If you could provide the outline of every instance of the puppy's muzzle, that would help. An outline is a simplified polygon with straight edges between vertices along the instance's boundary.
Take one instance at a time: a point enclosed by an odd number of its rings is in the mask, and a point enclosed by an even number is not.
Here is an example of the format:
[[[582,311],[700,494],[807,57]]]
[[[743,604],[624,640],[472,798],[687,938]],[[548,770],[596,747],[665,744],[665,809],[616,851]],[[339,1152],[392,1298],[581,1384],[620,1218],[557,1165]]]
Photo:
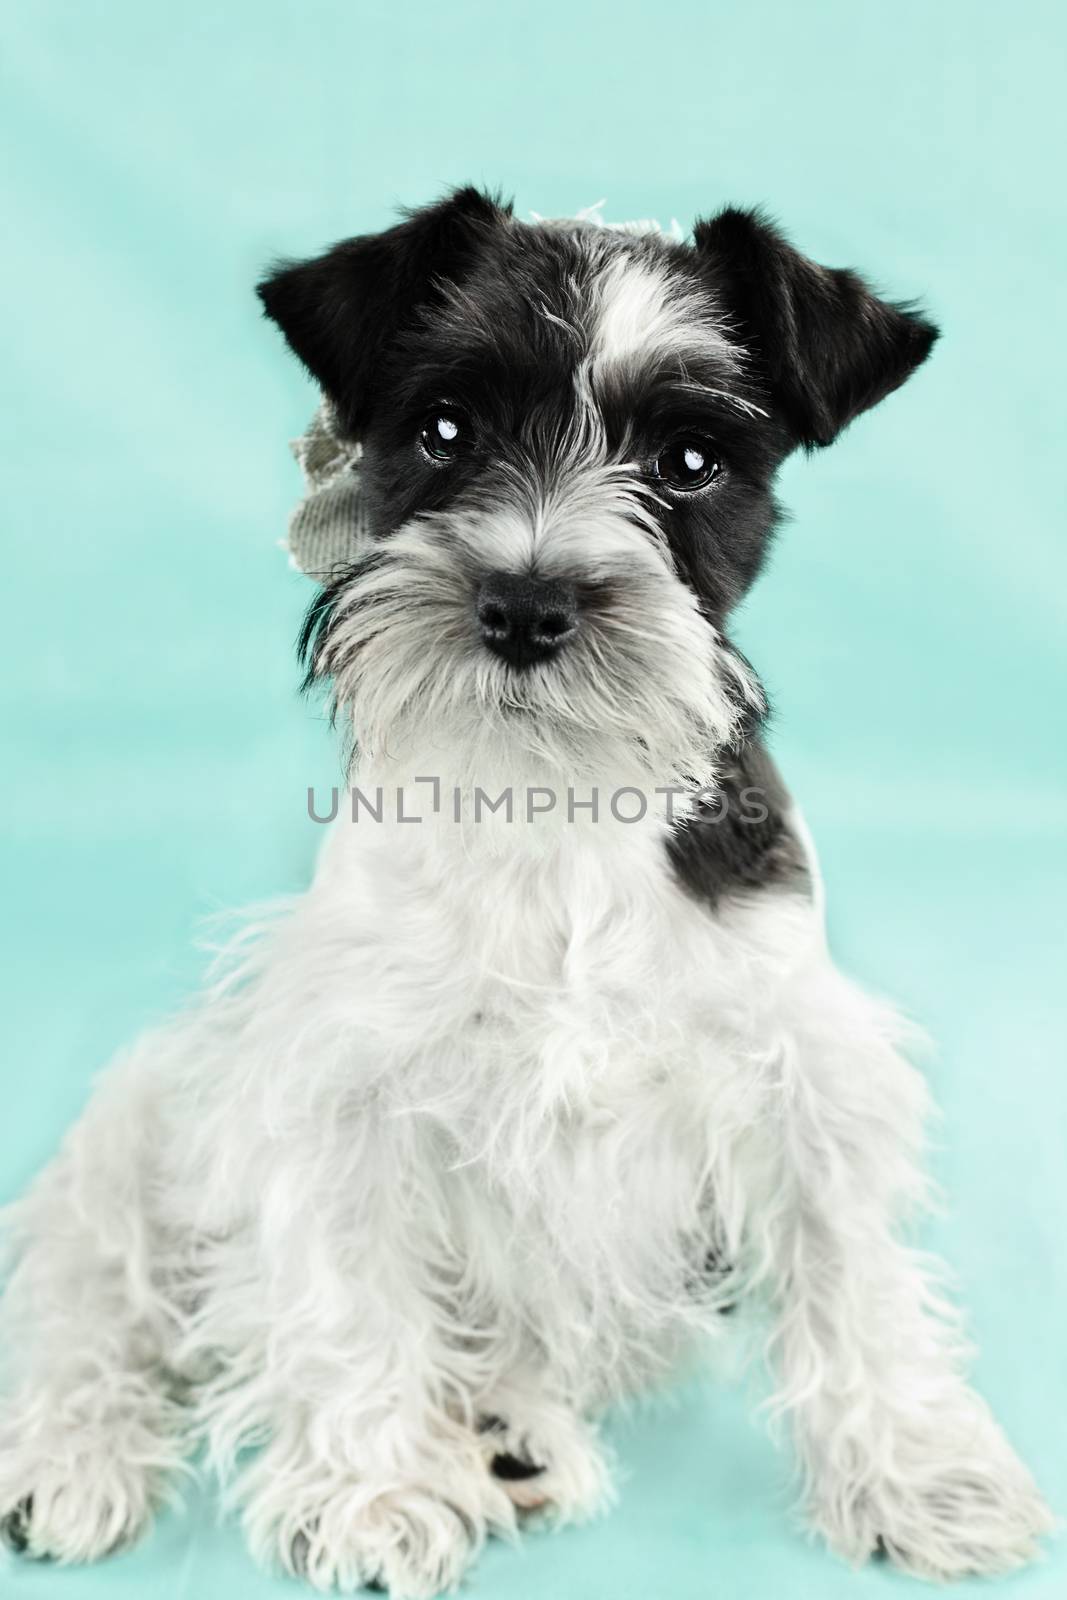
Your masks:
[[[578,630],[578,603],[576,588],[567,582],[499,572],[490,574],[480,585],[476,609],[482,637],[487,647],[514,668],[522,669],[556,656]]]

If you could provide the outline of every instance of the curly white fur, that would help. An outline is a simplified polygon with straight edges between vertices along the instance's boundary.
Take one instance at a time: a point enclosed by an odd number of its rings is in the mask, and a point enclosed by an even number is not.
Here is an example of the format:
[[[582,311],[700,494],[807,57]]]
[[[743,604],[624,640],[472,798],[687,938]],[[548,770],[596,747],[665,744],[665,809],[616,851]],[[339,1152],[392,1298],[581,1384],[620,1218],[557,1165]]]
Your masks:
[[[13,1262],[2,1312],[11,1383],[0,1450],[0,1506],[33,1502],[24,1531],[32,1551],[86,1560],[139,1531],[196,1437],[232,1489],[254,1551],[327,1587],[382,1578],[397,1596],[423,1597],[453,1586],[487,1531],[510,1532],[516,1514],[506,1486],[489,1473],[478,1419],[493,1414],[550,1456],[544,1488],[560,1516],[590,1514],[606,1496],[606,1475],[586,1419],[613,1397],[662,1373],[685,1346],[716,1334],[721,1300],[750,1292],[769,1308],[779,1407],[792,1424],[811,1520],[849,1560],[866,1557],[880,1539],[898,1564],[932,1577],[1007,1568],[1029,1557],[1047,1516],[1029,1477],[963,1378],[957,1332],[924,1263],[895,1234],[899,1211],[924,1197],[916,1156],[926,1093],[892,1042],[893,1021],[832,969],[810,906],[794,896],[765,896],[712,918],[671,881],[656,823],[560,831],[549,851],[472,850],[471,835],[443,820],[416,828],[336,826],[311,891],[238,944],[234,968],[192,1013],[146,1039],[110,1073],[59,1157],[8,1219]],[[725,1282],[702,1271],[710,1237],[733,1265]]]

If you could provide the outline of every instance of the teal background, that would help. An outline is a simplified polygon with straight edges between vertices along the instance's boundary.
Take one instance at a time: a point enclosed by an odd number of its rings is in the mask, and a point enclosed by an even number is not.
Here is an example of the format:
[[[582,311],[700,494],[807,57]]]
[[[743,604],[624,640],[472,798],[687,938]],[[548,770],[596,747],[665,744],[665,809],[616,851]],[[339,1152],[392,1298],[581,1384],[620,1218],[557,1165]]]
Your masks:
[[[1064,985],[1065,823],[1062,325],[1054,326],[1067,234],[1061,205],[1065,12],[1055,3],[960,0],[565,3],[252,3],[175,7],[144,0],[3,4],[5,163],[2,207],[3,521],[3,1076],[0,1199],[15,1193],[49,1154],[114,1047],[189,991],[201,964],[191,936],[207,914],[303,884],[319,834],[303,810],[306,784],[336,781],[339,761],[321,717],[298,700],[291,642],[309,590],[275,547],[299,482],[285,445],[311,411],[312,391],[259,314],[250,287],[266,259],[388,223],[394,208],[471,179],[514,192],[519,212],[566,213],[606,196],[608,215],[691,219],[728,201],[768,203],[810,254],[863,267],[895,295],[922,294],[945,332],[930,366],[824,455],[788,464],[782,491],[795,516],[739,627],[777,702],[776,745],[822,847],[836,951],[849,968],[899,999],[938,1041],[930,1070],[944,1114],[935,1162],[951,1201],[929,1236],[957,1268],[981,1350],[977,1377],[1061,1514],[1067,1510]],[[612,1426],[626,1472],[619,1512],[602,1525],[489,1552],[469,1585],[472,1595],[832,1600],[904,1592],[905,1581],[877,1568],[853,1574],[788,1527],[785,1470],[736,1386],[697,1386],[673,1412],[645,1411]],[[199,1498],[134,1552],[85,1573],[23,1567],[0,1573],[0,1588],[21,1600],[265,1596],[296,1588],[252,1572],[237,1538]],[[1001,1586],[1021,1600],[1067,1593],[1067,1551],[1059,1544],[1044,1565]]]

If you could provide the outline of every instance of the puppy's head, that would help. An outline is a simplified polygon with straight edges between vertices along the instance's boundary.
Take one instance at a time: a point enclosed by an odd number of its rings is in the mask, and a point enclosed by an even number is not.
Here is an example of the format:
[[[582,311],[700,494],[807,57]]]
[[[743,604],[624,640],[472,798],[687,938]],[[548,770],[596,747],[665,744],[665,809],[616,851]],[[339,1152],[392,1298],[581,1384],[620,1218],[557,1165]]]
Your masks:
[[[329,677],[367,755],[460,751],[475,780],[479,758],[493,768],[703,783],[713,775],[716,750],[735,741],[763,708],[760,687],[723,632],[729,613],[758,573],[775,519],[772,478],[791,449],[828,445],[849,420],[897,387],[928,354],[936,331],[912,310],[879,301],[857,276],[806,261],[758,214],[729,210],[696,227],[693,245],[576,222],[522,223],[487,195],[465,188],[381,234],[347,240],[315,260],[279,267],[259,287],[266,310],[330,400],[341,430],[362,443],[367,552],[313,604],[304,635],[310,677]]]

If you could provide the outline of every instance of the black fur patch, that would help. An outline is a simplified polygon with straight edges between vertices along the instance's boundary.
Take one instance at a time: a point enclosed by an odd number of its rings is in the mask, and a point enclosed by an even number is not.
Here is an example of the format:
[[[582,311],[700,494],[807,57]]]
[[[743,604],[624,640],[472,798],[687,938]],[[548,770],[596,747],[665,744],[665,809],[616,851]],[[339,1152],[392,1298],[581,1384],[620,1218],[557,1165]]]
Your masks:
[[[776,767],[758,735],[753,735],[739,750],[732,752],[721,771],[715,799],[700,805],[696,816],[678,826],[668,841],[668,852],[678,879],[692,895],[714,907],[724,895],[777,887],[810,894],[811,884],[805,852],[790,823],[791,800]]]

